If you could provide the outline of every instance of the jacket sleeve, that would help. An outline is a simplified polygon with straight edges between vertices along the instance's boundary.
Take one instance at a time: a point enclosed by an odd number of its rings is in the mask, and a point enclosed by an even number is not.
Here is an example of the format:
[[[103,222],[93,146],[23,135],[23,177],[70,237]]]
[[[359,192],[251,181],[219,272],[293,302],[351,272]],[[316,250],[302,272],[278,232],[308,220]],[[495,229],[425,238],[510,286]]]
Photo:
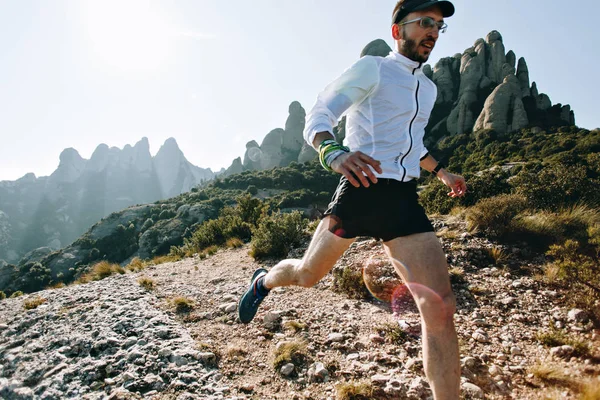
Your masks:
[[[329,84],[318,96],[315,104],[311,110],[307,115],[304,133],[304,138],[309,145],[313,146],[313,142],[317,133],[327,131],[333,135],[333,128],[344,112],[354,105],[359,104],[369,95],[379,82],[379,64],[376,57],[366,56],[359,60],[349,68],[339,77]]]

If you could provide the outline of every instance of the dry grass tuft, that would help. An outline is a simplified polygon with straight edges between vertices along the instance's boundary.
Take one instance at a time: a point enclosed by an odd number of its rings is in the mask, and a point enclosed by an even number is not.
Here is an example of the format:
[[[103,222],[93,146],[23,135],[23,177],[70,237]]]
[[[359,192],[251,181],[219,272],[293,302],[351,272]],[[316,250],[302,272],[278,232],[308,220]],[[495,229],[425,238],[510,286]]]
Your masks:
[[[138,284],[146,290],[149,291],[153,290],[155,287],[155,282],[153,279],[146,277],[142,277],[138,279]]]
[[[502,248],[495,246],[491,248],[486,249],[489,255],[496,265],[500,265],[504,264],[507,260],[508,259],[508,255]]]
[[[34,297],[34,298],[24,301],[23,305],[24,309],[29,310],[34,309],[43,304],[47,302],[47,298],[38,297]]]
[[[226,349],[225,353],[227,357],[228,358],[232,359],[239,358],[244,358],[248,353],[248,352],[244,347],[237,345],[231,345]]]
[[[127,271],[136,272],[140,271],[146,268],[147,264],[140,259],[139,257],[134,257],[131,261],[125,268]]]
[[[454,267],[449,269],[448,273],[449,273],[451,283],[456,285],[465,283],[466,282],[464,269],[458,267]]]
[[[273,365],[276,370],[278,370],[284,365],[288,363],[292,363],[296,365],[302,364],[308,357],[308,352],[306,343],[301,341],[293,341],[289,342],[285,342],[278,345],[273,352]]]
[[[581,396],[578,400],[600,400],[600,379],[593,380],[589,380],[582,384],[581,392]]]
[[[172,303],[175,308],[177,313],[188,313],[193,310],[194,306],[194,302],[192,300],[185,297],[180,296],[173,299],[172,298]]]
[[[584,341],[570,337],[563,331],[556,329],[549,331],[536,334],[536,339],[542,344],[548,347],[554,347],[568,345],[574,348],[573,356],[578,357],[586,357],[590,355],[590,346]]]
[[[408,333],[402,330],[398,323],[392,322],[388,322],[379,325],[375,327],[375,331],[384,337],[385,337],[388,342],[394,344],[402,344],[406,342],[409,338]]]
[[[299,321],[293,320],[289,320],[291,321],[286,321],[283,325],[284,329],[292,331],[296,333],[305,329],[306,329],[306,324]]]
[[[170,262],[174,262],[179,261],[183,258],[182,255],[176,254],[167,254],[169,255],[158,256],[152,259],[152,263],[153,265],[157,265]]]
[[[80,276],[76,283],[82,284],[87,283],[93,281],[97,281],[102,280],[116,274],[125,274],[125,270],[120,266],[118,264],[110,263],[107,261],[101,261],[93,266],[88,272]]]
[[[343,383],[337,386],[336,391],[336,400],[371,400],[373,395],[373,390],[372,386],[369,382],[365,381],[361,382],[353,382],[349,382]]]
[[[244,244],[244,242],[240,239],[236,237],[232,238],[229,238],[226,242],[226,247],[229,248],[234,249],[242,247]]]

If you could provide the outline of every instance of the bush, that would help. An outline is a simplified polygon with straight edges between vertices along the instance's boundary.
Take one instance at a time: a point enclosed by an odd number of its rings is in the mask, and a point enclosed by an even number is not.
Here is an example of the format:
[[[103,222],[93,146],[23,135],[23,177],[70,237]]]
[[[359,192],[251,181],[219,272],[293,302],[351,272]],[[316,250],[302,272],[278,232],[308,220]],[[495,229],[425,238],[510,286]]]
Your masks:
[[[478,230],[492,237],[498,238],[503,236],[510,231],[510,227],[513,220],[521,211],[525,209],[526,203],[523,197],[515,195],[502,195],[495,197],[481,200],[473,207],[467,210],[466,217],[469,230]]]
[[[339,293],[342,293],[353,299],[368,299],[372,296],[365,284],[363,276],[362,269],[351,266],[344,267],[338,267],[333,270],[333,275],[334,279],[333,284],[333,290]]]
[[[596,179],[591,178],[586,167],[582,165],[569,165],[561,163],[545,167],[540,171],[524,171],[517,175],[510,183],[515,188],[515,192],[525,197],[530,207],[537,209],[550,210],[556,211],[562,208],[582,203],[594,206],[600,204],[600,194],[597,188],[600,182]]]
[[[6,295],[4,291],[0,291],[0,300],[2,300],[6,299],[7,296]]]
[[[25,294],[21,291],[17,291],[13,292],[10,296],[10,298],[15,298],[23,296]]]
[[[515,235],[527,241],[530,245],[543,247],[545,251],[549,245],[562,243],[568,239],[572,239],[582,243],[586,246],[590,245],[600,248],[596,242],[600,242],[597,237],[600,225],[600,211],[581,205],[565,209],[558,212],[544,211],[537,212],[529,215],[525,214],[521,215],[513,221],[511,228]]]
[[[265,217],[260,220],[257,227],[253,232],[250,255],[256,259],[271,257],[282,257],[286,256],[292,247],[300,245],[305,235],[305,229],[308,224],[308,220],[302,217],[301,212],[295,211],[291,213],[285,214],[278,212]]]
[[[489,198],[503,194],[508,194],[512,190],[507,180],[511,175],[511,171],[505,171],[500,168],[496,168],[477,174],[465,174],[465,178],[467,185],[467,194],[461,198],[453,198],[448,196],[449,188],[438,180],[433,181],[424,189],[419,194],[420,200],[428,213],[448,214],[454,207],[461,206],[471,206],[483,199]]]

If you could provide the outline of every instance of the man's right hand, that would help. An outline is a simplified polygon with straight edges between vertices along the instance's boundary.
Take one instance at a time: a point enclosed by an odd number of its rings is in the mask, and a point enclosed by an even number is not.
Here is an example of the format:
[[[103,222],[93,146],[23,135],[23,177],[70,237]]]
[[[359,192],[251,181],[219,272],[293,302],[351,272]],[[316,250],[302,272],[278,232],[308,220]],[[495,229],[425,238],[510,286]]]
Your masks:
[[[381,162],[359,151],[342,154],[331,162],[331,167],[334,171],[344,175],[353,186],[358,187],[362,184],[365,188],[370,186],[369,180],[373,183],[377,183],[377,179],[373,172],[373,169],[380,174],[382,173]]]

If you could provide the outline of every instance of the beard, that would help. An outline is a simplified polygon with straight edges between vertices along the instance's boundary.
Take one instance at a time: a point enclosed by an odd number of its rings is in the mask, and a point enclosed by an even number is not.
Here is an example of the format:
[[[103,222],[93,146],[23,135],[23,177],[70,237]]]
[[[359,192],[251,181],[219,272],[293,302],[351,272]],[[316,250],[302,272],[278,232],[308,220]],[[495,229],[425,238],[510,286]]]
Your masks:
[[[419,54],[419,46],[415,40],[409,39],[404,39],[401,44],[400,49],[400,53],[410,59],[414,61],[423,63],[427,61],[429,57],[429,54]]]
[[[399,50],[401,54],[414,61],[418,62],[423,63],[427,62],[430,53],[424,55],[419,53],[419,44],[417,44],[415,40],[411,39],[404,39],[401,43]],[[402,26],[402,33],[404,38],[408,37],[407,36],[406,26]]]

